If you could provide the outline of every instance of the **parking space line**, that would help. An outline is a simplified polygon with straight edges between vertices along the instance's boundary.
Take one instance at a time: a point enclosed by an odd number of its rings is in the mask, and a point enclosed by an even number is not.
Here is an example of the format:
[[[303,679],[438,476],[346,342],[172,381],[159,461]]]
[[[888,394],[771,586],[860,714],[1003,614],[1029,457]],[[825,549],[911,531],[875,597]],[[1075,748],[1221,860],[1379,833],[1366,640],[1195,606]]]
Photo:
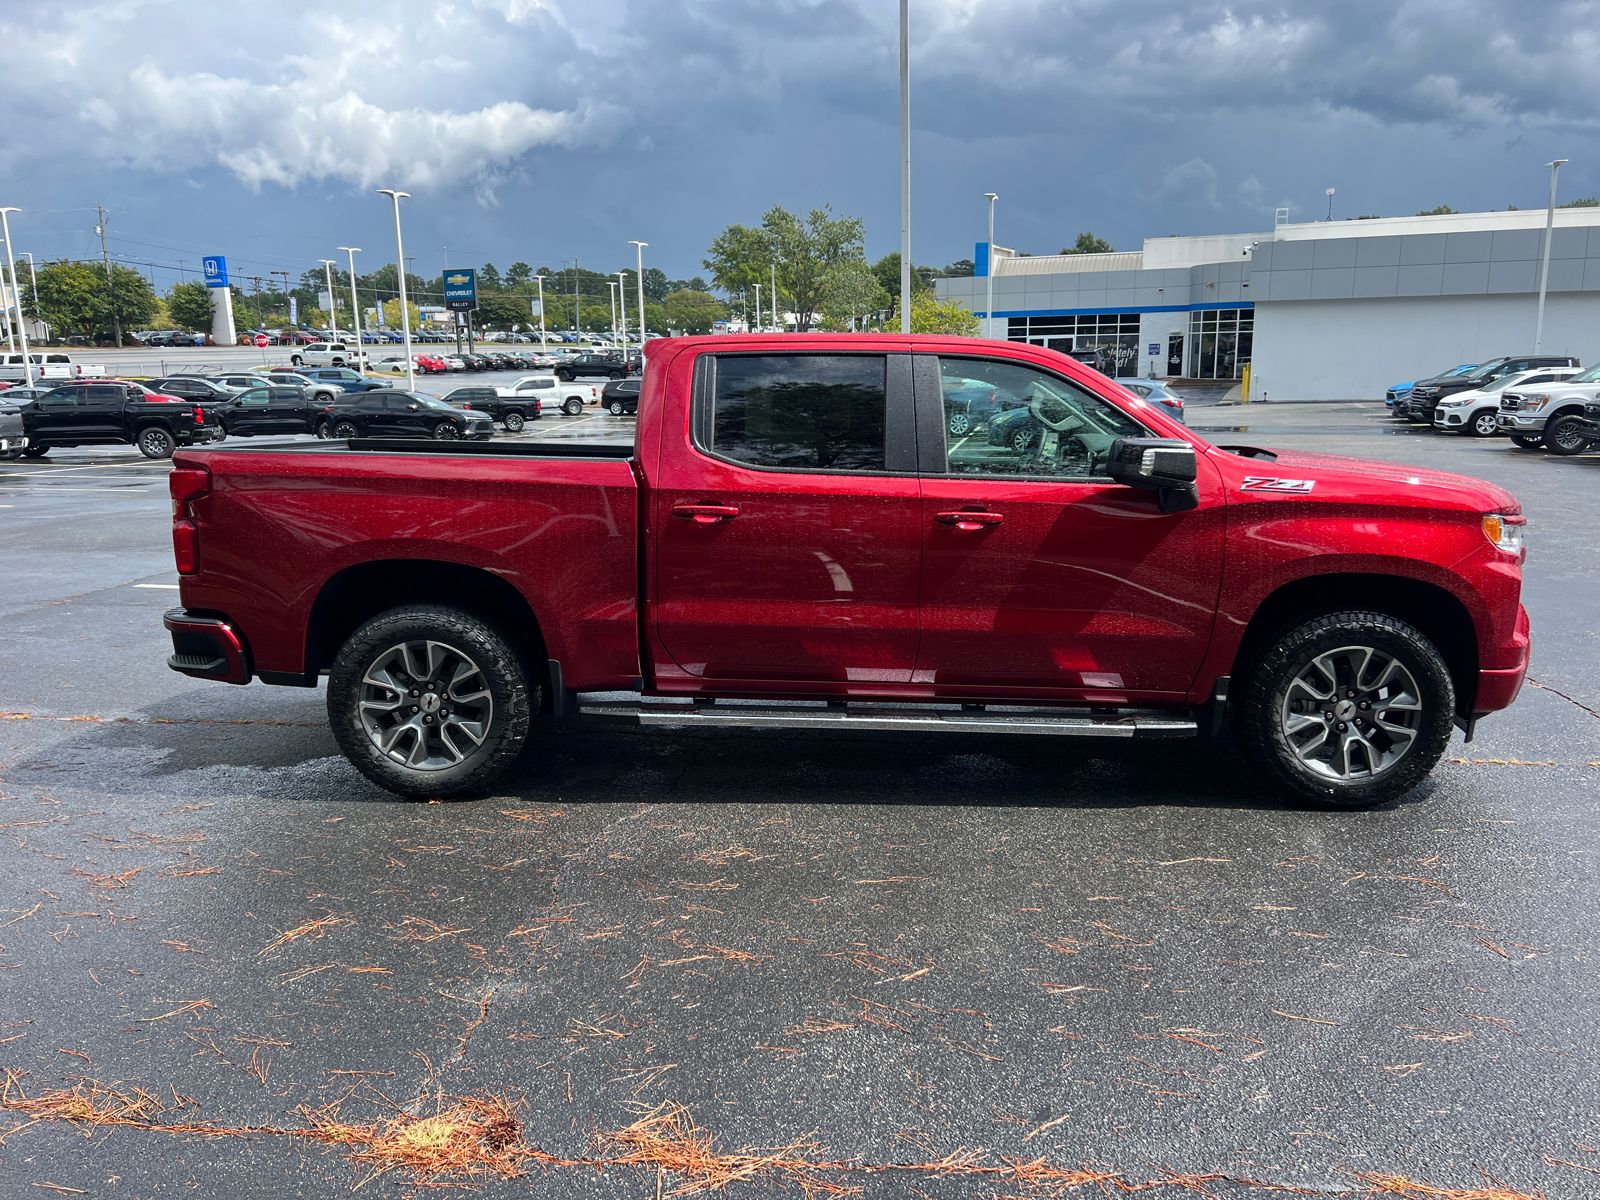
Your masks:
[[[18,471],[0,472],[0,478],[27,478],[98,469],[168,467],[167,461],[163,460],[158,462],[122,461],[17,472]]]
[[[176,584],[140,583],[130,585],[135,588],[157,590],[179,590],[180,585]]]

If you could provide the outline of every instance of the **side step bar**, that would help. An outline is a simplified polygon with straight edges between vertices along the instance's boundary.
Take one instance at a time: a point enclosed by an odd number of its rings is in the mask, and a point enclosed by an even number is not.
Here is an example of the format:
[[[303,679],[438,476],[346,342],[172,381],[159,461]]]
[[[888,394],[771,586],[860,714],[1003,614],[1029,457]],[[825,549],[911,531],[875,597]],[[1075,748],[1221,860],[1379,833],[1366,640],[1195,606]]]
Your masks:
[[[1121,711],[1010,706],[948,705],[911,706],[875,703],[772,703],[739,701],[679,702],[650,699],[580,701],[576,709],[580,717],[624,720],[646,726],[851,730],[953,733],[1018,734],[1112,738],[1185,738],[1199,735],[1197,722],[1185,714],[1150,711]]]

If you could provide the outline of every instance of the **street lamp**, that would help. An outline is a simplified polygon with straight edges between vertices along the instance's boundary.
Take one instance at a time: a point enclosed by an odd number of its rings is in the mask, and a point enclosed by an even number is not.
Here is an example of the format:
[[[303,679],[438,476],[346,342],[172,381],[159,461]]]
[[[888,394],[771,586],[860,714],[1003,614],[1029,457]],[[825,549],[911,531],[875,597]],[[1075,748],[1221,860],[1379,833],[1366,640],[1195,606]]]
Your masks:
[[[754,284],[755,296],[756,328],[754,332],[761,332],[760,325],[762,318],[761,296],[762,286],[759,282]]]
[[[901,113],[901,189],[902,193],[901,266],[901,332],[908,335],[911,331],[912,260],[911,255],[910,157],[909,24],[909,0],[900,0],[899,24],[900,44],[899,50]]]
[[[1560,167],[1570,160],[1556,159],[1544,165],[1551,170],[1549,199],[1542,255],[1534,350],[1536,354],[1541,350],[1547,287],[1558,173]]]
[[[363,353],[361,321],[356,283],[356,275],[354,259],[354,254],[363,248],[342,246],[337,248],[347,253],[349,264],[353,327],[358,355]]]
[[[984,332],[986,336],[992,336],[993,308],[993,278],[995,262],[994,246],[995,205],[999,197],[997,193],[987,192],[985,196],[988,202],[988,239],[986,255],[986,299]]]
[[[541,349],[548,350],[544,309],[543,280],[543,274],[536,274],[535,277],[538,289],[539,299],[539,313],[541,337]]]
[[[623,270],[616,273],[619,278],[618,288],[620,317],[622,332],[622,350],[626,364],[626,353],[627,325],[626,308],[627,272]]]
[[[775,263],[769,263],[771,289],[769,295],[770,303],[772,307],[774,332],[784,332],[784,325],[780,318],[778,304],[778,292],[776,282]]]
[[[408,390],[415,390],[415,379],[405,273],[400,214],[400,199],[409,197],[408,193],[390,189],[378,189],[379,194],[385,194],[392,199],[395,222],[397,251],[397,266],[399,270],[399,286],[404,346],[407,371]]]
[[[336,260],[323,259],[319,260],[325,266],[326,292],[329,302],[330,340],[339,341],[339,332],[337,328],[336,301],[331,271],[332,266]]]
[[[9,213],[23,211],[15,206],[0,207],[0,229],[3,233],[5,243],[7,272],[10,279],[11,295],[8,305],[14,305],[17,317],[16,329],[20,344],[26,385],[32,387],[34,379],[25,323],[22,319],[20,300],[18,296],[14,260],[9,230]],[[7,308],[7,319],[9,324],[11,317],[11,307]]]
[[[1325,194],[1328,200],[1327,217],[1328,222],[1332,220],[1333,200],[1337,190],[1333,187],[1329,187],[1325,189]]]
[[[642,251],[649,243],[636,240],[629,240],[636,248],[638,289],[637,293],[640,330],[640,349],[642,354],[644,349],[646,328],[645,311],[645,294],[642,259]]]
[[[610,296],[612,327],[613,339],[617,339],[617,289],[618,285],[617,281],[608,280],[608,287],[610,290]]]

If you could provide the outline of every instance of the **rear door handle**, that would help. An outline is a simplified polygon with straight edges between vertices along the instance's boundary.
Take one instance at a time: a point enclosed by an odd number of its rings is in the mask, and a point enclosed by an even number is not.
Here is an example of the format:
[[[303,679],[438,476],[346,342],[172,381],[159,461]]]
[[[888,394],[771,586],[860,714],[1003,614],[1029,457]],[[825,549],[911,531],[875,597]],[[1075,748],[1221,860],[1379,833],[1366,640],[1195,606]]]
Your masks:
[[[988,527],[1000,525],[1004,519],[1003,514],[985,511],[945,511],[936,514],[936,521],[963,531],[973,531]]]
[[[671,513],[674,518],[691,520],[698,524],[707,525],[733,519],[739,515],[740,510],[737,506],[727,505],[701,505],[680,504],[672,506]]]

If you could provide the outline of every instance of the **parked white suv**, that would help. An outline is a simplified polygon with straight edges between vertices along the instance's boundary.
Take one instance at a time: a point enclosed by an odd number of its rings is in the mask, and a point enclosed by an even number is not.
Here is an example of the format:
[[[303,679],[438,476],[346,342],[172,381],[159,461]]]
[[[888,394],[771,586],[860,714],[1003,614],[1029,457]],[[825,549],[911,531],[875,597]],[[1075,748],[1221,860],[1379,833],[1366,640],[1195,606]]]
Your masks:
[[[1436,431],[1465,432],[1474,436],[1487,437],[1499,433],[1498,422],[1502,393],[1509,389],[1519,389],[1525,386],[1568,379],[1579,374],[1582,368],[1546,366],[1499,377],[1477,388],[1445,395],[1434,410],[1433,423]]]
[[[290,356],[291,363],[295,366],[329,367],[364,366],[368,363],[368,354],[343,342],[319,342],[296,348]]]

